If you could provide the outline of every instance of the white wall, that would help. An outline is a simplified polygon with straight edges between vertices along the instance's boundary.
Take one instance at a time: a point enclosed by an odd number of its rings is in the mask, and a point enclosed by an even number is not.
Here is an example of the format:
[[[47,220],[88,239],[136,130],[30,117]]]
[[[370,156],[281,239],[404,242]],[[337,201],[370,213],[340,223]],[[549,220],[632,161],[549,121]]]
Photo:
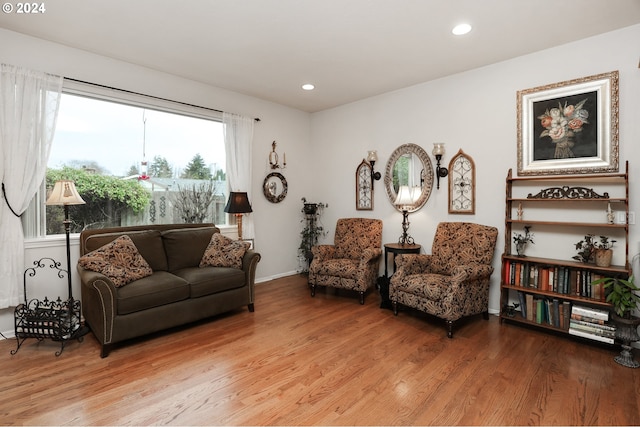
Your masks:
[[[297,267],[297,253],[301,202],[302,195],[309,195],[308,190],[314,177],[309,173],[310,117],[308,113],[131,64],[27,36],[0,28],[0,62],[15,65],[94,83],[240,114],[261,119],[255,126],[254,137],[253,176],[251,194],[256,233],[255,248],[263,255],[257,269],[257,281],[265,281],[272,278],[293,273]],[[267,169],[267,158],[273,140],[278,141],[278,151],[287,151],[287,168],[282,172],[289,182],[289,190],[287,198],[279,204],[272,204],[265,199],[262,192],[262,180],[271,171]],[[30,267],[34,261],[43,256],[50,256],[66,265],[64,239],[49,239],[45,242],[26,242],[25,267]],[[62,281],[59,287],[49,281],[40,283],[35,281],[33,296],[66,296],[66,282]],[[13,309],[0,310],[0,329],[5,335],[13,333]],[[73,270],[74,296],[80,296],[78,275]],[[72,262],[74,266],[77,261],[78,243],[74,242],[72,249]],[[11,248],[0,246],[0,255]]]
[[[630,160],[630,210],[639,212],[640,203],[635,184],[640,177],[639,146],[640,76],[637,42],[640,38],[640,24],[625,29],[396,91],[312,115],[312,157],[317,164],[322,165],[321,178],[314,183],[318,201],[328,202],[332,208],[325,210],[324,221],[326,225],[334,224],[337,217],[353,215],[384,219],[383,242],[396,242],[401,233],[402,217],[388,201],[382,180],[375,184],[375,211],[356,211],[354,204],[354,171],[368,150],[378,150],[379,164],[376,169],[383,172],[390,153],[401,144],[416,143],[430,153],[434,142],[444,142],[447,152],[444,157],[445,166],[460,148],[475,160],[477,198],[475,215],[448,215],[446,185],[439,190],[434,189],[425,206],[409,217],[411,224],[409,233],[430,252],[436,225],[441,221],[469,221],[496,226],[501,231],[493,264],[496,270],[492,277],[490,312],[499,312],[499,282],[500,256],[504,248],[505,179],[509,168],[517,171],[516,92],[520,90],[616,70],[620,71],[620,163]],[[556,241],[537,239],[529,255],[544,254]],[[637,226],[630,226],[630,254],[637,254],[640,237]],[[579,237],[564,243],[567,260],[576,253],[573,246]]]
[[[375,97],[311,115],[275,104],[155,71],[0,29],[0,62],[17,65],[96,83],[261,118],[255,129],[253,167],[252,203],[256,222],[256,249],[263,255],[257,271],[258,281],[289,274],[297,268],[296,255],[301,227],[300,200],[304,195],[310,201],[330,203],[321,220],[330,232],[325,240],[332,240],[336,218],[350,216],[376,217],[384,220],[383,242],[395,242],[401,232],[401,216],[387,200],[382,181],[375,182],[374,211],[356,211],[355,206],[355,169],[370,149],[377,149],[380,159],[375,169],[383,172],[390,153],[402,143],[416,143],[430,153],[433,142],[446,142],[445,165],[460,147],[475,159],[476,171],[477,202],[475,215],[448,215],[446,187],[436,190],[423,208],[410,216],[410,234],[429,250],[436,224],[443,220],[467,220],[496,226],[501,230],[494,265],[498,271],[504,231],[504,188],[507,169],[516,169],[516,94],[519,90],[615,70],[620,71],[620,161],[630,160],[631,210],[640,212],[640,200],[634,196],[635,183],[640,175],[639,149],[640,74],[636,41],[640,39],[640,24],[629,28]],[[289,196],[280,204],[271,204],[262,195],[262,181],[268,172],[267,157],[273,140],[278,141],[278,151],[287,152],[287,169],[282,171],[289,184]],[[42,248],[26,250],[26,265],[44,254],[64,261],[63,241]],[[492,313],[499,310],[499,278],[494,272],[490,306]],[[13,331],[13,310],[0,311],[0,331]],[[631,226],[631,254],[637,253],[640,236],[636,227]],[[544,251],[544,243],[537,240],[535,250]]]

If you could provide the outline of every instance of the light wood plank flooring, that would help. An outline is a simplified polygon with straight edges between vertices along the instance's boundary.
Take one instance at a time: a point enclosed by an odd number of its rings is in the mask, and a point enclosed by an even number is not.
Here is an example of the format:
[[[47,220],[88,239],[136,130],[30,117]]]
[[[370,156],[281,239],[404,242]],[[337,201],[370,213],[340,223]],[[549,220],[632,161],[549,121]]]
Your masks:
[[[0,387],[0,425],[13,425],[640,425],[640,370],[621,367],[612,360],[617,351],[505,323],[501,325],[494,315],[487,321],[478,316],[458,326],[453,339],[447,339],[444,325],[439,320],[403,311],[396,318],[391,311],[379,309],[379,295],[369,292],[363,307],[355,295],[322,289],[311,299],[304,276],[292,276],[256,285],[256,312],[241,310],[114,348],[109,357],[101,360],[99,346],[93,336],[68,344],[60,358],[53,356],[59,345],[48,341],[28,340],[14,357],[8,353],[15,348],[15,340],[0,341],[1,382]]]

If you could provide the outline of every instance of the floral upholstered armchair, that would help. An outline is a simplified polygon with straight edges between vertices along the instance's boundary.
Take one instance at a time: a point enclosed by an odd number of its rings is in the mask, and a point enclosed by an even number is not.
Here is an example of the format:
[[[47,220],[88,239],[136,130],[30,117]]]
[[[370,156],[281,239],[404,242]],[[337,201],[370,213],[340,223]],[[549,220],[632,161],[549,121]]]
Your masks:
[[[404,305],[446,320],[448,337],[453,338],[453,323],[463,317],[482,313],[488,320],[488,308],[490,277],[493,271],[492,263],[498,232],[497,228],[478,224],[461,222],[443,222],[438,225],[434,239],[431,255],[405,254],[396,257],[396,271],[390,281],[390,298],[393,304],[394,314],[398,315],[398,305]]]
[[[316,286],[323,286],[353,290],[359,292],[360,298],[360,304],[364,304],[364,296],[367,290],[375,285],[377,279],[382,252],[381,248],[382,232],[382,221],[377,219],[357,218],[342,218],[337,221],[334,241],[334,245],[317,245],[312,248],[313,258],[309,268],[309,284],[311,288],[311,297],[315,296]]]

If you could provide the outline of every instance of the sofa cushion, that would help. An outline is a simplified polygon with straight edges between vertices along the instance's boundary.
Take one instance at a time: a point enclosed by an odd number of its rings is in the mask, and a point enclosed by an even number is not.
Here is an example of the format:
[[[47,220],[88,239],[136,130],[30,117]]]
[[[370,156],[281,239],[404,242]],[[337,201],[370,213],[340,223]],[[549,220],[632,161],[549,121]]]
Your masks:
[[[147,230],[143,231],[128,231],[126,233],[131,239],[142,256],[147,262],[153,271],[165,271],[168,269],[166,257],[160,231],[158,230]],[[85,247],[87,251],[92,251],[101,247],[111,242],[117,238],[126,234],[121,232],[112,232],[114,233],[94,234],[86,238],[85,243]]]
[[[189,285],[185,280],[170,273],[161,271],[154,273],[150,276],[137,280],[124,287],[117,289],[117,311],[119,315],[127,314],[183,300],[188,299],[190,294]]]
[[[185,268],[198,266],[213,234],[218,232],[216,227],[203,227],[201,228],[192,228],[167,230],[162,232],[162,237],[167,259],[168,267],[168,271],[173,272]]]
[[[126,285],[135,280],[150,276],[153,272],[150,266],[140,254],[135,245],[129,236],[125,235],[117,238],[112,242],[81,257],[78,262],[81,267],[87,270],[95,271],[105,275],[113,282],[116,287],[121,287]]]
[[[190,294],[191,298],[195,298],[224,291],[241,287],[245,285],[245,274],[242,270],[226,267],[205,267],[201,268],[196,267],[178,270],[172,273],[184,279],[190,283]]]
[[[242,269],[242,260],[246,251],[250,248],[250,243],[237,240],[233,240],[219,233],[215,233],[211,238],[209,243],[199,264],[200,267],[229,267]]]

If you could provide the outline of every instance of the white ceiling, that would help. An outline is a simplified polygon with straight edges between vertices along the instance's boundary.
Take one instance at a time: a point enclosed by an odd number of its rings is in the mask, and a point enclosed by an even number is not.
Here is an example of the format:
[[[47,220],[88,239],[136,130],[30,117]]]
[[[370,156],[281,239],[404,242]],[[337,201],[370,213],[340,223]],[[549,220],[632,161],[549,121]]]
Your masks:
[[[0,27],[158,70],[310,112],[318,111],[394,90],[640,23],[640,0],[107,0],[55,0],[43,2],[47,10],[43,14],[19,15],[14,12],[0,14]],[[467,36],[452,36],[451,28],[463,20],[474,26]],[[316,90],[309,92],[301,90],[301,85],[308,82],[315,84]]]

